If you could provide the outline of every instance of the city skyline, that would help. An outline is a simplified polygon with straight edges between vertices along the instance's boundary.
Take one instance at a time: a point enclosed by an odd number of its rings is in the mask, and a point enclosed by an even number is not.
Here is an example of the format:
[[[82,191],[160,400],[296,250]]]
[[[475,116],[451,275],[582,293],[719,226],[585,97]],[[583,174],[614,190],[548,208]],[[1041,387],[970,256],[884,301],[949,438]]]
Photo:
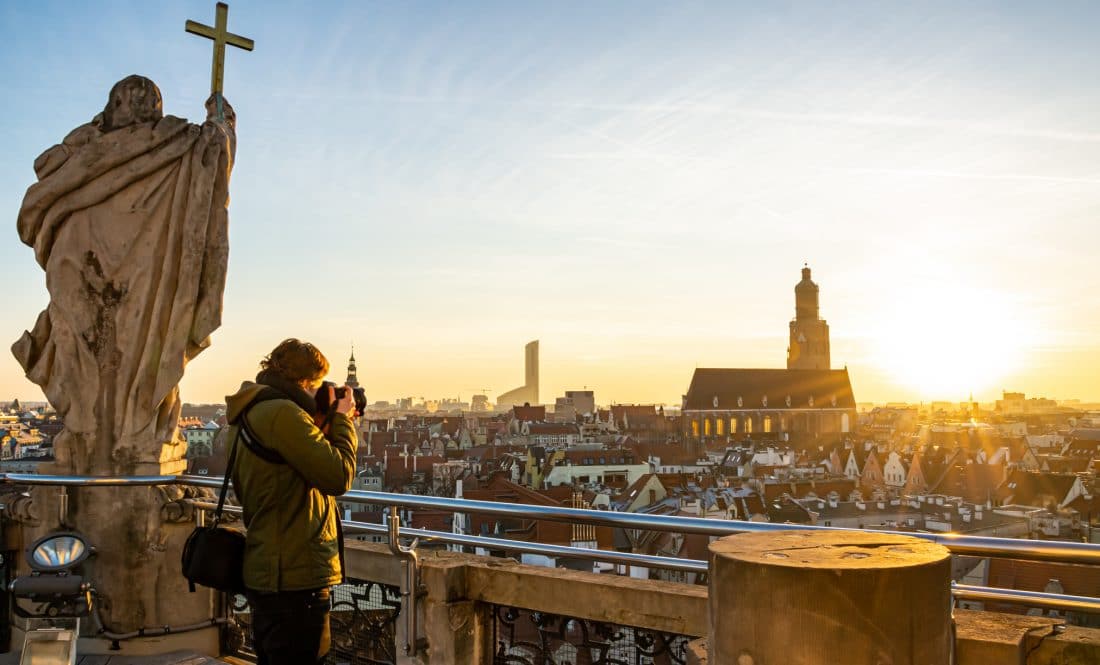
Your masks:
[[[231,247],[224,324],[181,382],[185,402],[216,402],[255,374],[259,359],[285,336],[308,338],[325,351],[341,380],[352,340],[368,397],[498,395],[523,381],[522,344],[541,340],[541,402],[587,385],[601,401],[678,403],[696,367],[784,367],[798,269],[808,261],[821,288],[821,314],[831,327],[833,368],[848,367],[859,401],[995,400],[1003,389],[1059,399],[1100,399],[1099,279],[1089,249],[1100,204],[1100,139],[1093,116],[1100,94],[1092,81],[1100,56],[1090,32],[1100,9],[1084,2],[1031,10],[986,5],[885,8],[862,2],[778,7],[625,5],[564,11],[499,4],[483,14],[443,5],[392,6],[333,3],[314,13],[304,5],[242,2],[233,2],[229,28],[256,39],[257,51],[227,55],[226,95],[239,113],[239,152],[231,186]],[[0,201],[12,220],[0,249],[0,274],[10,286],[2,339],[14,342],[48,300],[41,272],[15,234],[14,219],[38,154],[101,109],[111,84],[136,68],[160,84],[168,113],[199,120],[209,76],[209,44],[182,32],[185,17],[209,22],[210,3],[194,1],[164,7],[124,1],[93,9],[52,3],[2,7],[0,63],[13,75],[8,88],[25,111],[10,118],[7,149],[0,159]],[[1,397],[37,401],[41,396],[7,352],[0,354]]]

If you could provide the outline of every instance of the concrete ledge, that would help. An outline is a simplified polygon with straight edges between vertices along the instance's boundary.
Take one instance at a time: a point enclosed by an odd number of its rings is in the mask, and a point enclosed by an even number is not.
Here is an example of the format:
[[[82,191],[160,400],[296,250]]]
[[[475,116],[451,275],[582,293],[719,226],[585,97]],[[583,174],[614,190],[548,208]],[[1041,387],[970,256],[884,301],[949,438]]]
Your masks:
[[[1100,663],[1100,630],[1068,626],[1060,619],[968,610],[955,610],[957,665],[987,665],[1003,663],[1023,663],[1027,665],[1088,665]]]
[[[421,582],[429,600],[444,602],[473,601],[536,610],[573,617],[644,628],[669,633],[702,636],[707,626],[707,589],[700,586],[524,565],[513,560],[441,551],[430,551],[421,556]],[[345,548],[349,576],[396,585],[400,583],[401,562],[383,545],[349,541]]]
[[[1027,656],[1026,665],[1089,665],[1100,663],[1100,630],[1069,626],[1060,629],[1056,628],[1054,634],[1045,637]]]
[[[483,602],[539,610],[555,614],[690,636],[702,636],[707,626],[707,590],[703,587],[674,583],[529,566],[507,561],[491,565],[483,560],[472,564],[467,569],[468,594],[471,599]]]

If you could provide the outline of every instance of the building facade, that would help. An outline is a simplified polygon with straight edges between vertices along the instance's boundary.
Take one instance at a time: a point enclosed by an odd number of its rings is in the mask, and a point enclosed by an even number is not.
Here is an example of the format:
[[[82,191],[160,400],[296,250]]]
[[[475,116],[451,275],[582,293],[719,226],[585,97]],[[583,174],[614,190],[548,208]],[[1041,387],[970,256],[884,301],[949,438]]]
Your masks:
[[[856,404],[847,370],[802,370],[699,368],[695,372],[682,406],[682,434],[687,440],[765,438],[815,439],[825,435],[839,435],[849,433],[856,423]]]

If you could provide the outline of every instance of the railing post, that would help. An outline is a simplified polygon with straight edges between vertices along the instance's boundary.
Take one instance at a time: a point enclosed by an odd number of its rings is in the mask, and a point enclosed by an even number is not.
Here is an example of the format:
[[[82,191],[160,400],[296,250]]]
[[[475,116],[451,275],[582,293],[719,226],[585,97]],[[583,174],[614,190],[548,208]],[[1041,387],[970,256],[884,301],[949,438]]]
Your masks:
[[[418,638],[417,616],[418,612],[417,599],[419,576],[418,555],[416,549],[419,540],[415,538],[409,547],[402,546],[400,542],[400,517],[396,505],[389,508],[389,547],[392,552],[403,559],[403,574],[400,589],[402,600],[402,613],[404,632],[403,640],[400,630],[398,633],[400,653],[408,660],[415,661],[419,645]]]

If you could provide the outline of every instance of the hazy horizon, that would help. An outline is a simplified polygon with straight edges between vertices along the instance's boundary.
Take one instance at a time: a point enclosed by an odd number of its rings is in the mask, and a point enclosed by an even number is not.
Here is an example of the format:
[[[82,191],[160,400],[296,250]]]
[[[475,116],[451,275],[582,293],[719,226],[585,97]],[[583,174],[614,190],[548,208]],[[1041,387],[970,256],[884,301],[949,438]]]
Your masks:
[[[496,396],[523,383],[523,344],[541,340],[541,401],[587,386],[599,402],[678,403],[696,367],[783,367],[799,269],[807,261],[821,290],[821,314],[830,324],[833,368],[847,367],[859,402],[996,400],[1003,389],[1056,399],[1100,400],[1100,273],[1094,268],[1100,210],[1099,4],[1075,1],[1011,8],[999,2],[898,4],[861,2],[515,4],[235,2],[230,5],[229,30],[257,40],[254,53],[227,49],[226,96],[239,115],[237,160],[230,189],[230,262],[222,329],[189,368],[180,388],[184,402],[218,402],[255,374],[259,359],[285,336],[307,338],[325,351],[341,381],[352,342],[368,398]],[[0,343],[14,342],[47,304],[44,275],[16,234],[14,221],[38,155],[102,109],[110,85],[132,72],[150,76],[162,89],[166,112],[199,121],[209,84],[210,42],[184,33],[185,19],[211,23],[214,2],[192,0],[168,4],[121,1],[92,6],[53,2],[0,6],[0,55],[12,101],[0,164],[0,203],[10,222],[0,244],[0,278],[10,285]],[[0,399],[42,399],[8,351],[0,356]]]

